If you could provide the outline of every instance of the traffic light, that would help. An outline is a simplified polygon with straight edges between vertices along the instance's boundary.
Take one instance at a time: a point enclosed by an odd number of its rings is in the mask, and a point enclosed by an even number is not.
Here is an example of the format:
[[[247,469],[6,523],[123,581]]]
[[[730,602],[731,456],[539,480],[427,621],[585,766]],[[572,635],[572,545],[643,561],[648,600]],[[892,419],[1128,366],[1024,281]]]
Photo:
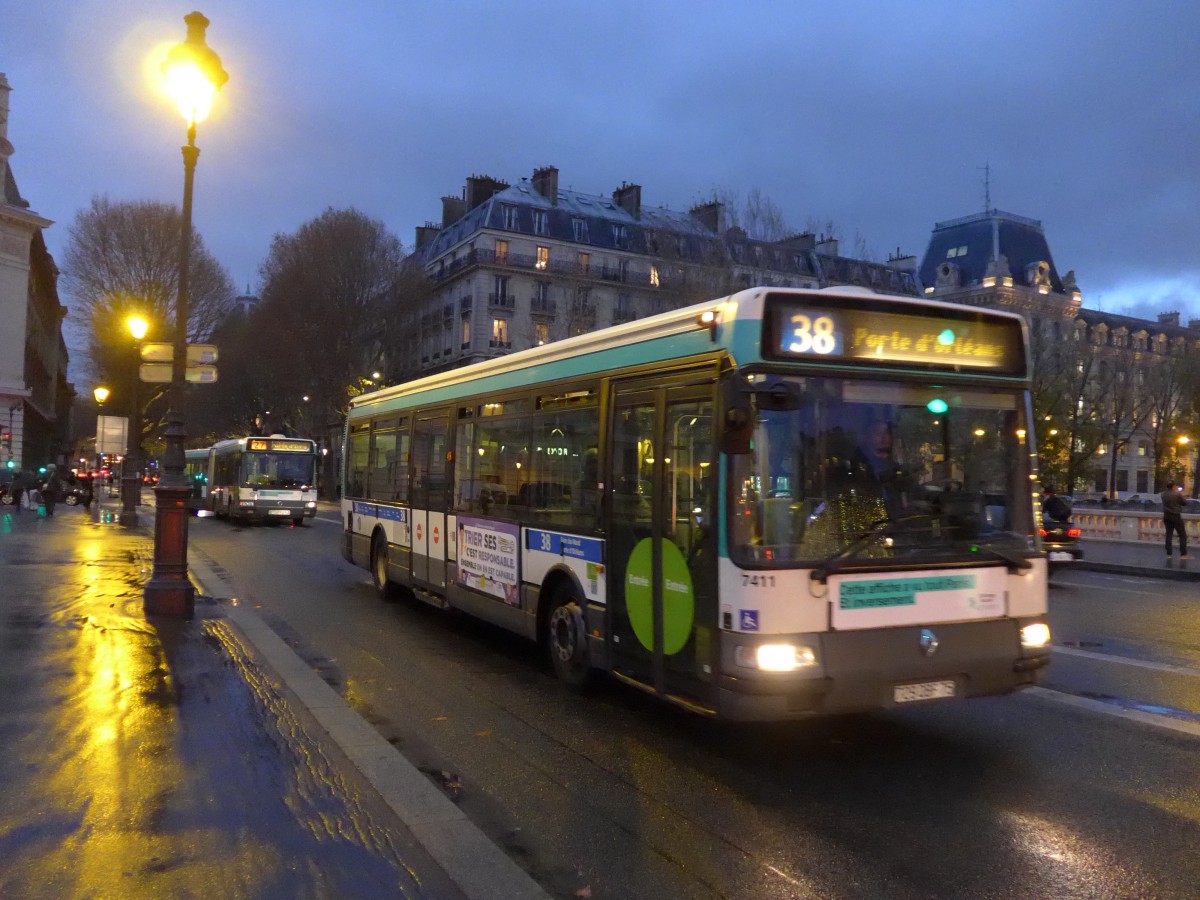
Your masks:
[[[11,432],[6,430],[7,431],[0,432],[0,449],[11,450],[12,440]]]

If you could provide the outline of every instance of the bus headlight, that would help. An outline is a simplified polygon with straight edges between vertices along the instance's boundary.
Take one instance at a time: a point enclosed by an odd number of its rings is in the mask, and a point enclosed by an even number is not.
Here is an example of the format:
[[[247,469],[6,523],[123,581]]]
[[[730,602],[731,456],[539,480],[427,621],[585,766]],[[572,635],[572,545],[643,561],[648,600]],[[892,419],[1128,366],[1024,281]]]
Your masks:
[[[1051,637],[1049,627],[1045,623],[1037,622],[1026,625],[1021,628],[1021,643],[1023,648],[1030,649],[1042,649],[1049,646]]]
[[[787,644],[761,644],[753,646],[743,645],[735,647],[735,661],[739,666],[767,671],[785,672],[816,665],[816,655],[810,647]]]
[[[311,509],[315,509],[317,505],[315,501],[309,501],[307,502],[306,503],[306,507]]]

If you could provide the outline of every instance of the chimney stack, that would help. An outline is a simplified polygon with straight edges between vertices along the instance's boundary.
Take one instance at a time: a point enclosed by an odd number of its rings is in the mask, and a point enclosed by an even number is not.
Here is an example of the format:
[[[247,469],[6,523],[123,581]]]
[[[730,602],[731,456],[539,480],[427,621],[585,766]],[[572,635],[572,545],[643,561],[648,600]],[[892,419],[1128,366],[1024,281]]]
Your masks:
[[[426,222],[423,226],[417,226],[415,233],[416,246],[415,249],[419,250],[431,243],[436,237],[441,230],[440,226],[430,222]]]
[[[535,191],[550,202],[552,206],[556,206],[558,198],[558,169],[553,166],[546,166],[534,170],[532,178],[532,184]]]
[[[709,230],[714,233],[720,235],[726,231],[726,218],[724,204],[715,200],[709,203],[695,206],[690,210],[690,214]]]
[[[1180,311],[1171,311],[1169,312],[1163,312],[1158,314],[1158,324],[1173,326],[1179,327],[1180,323]]]
[[[442,223],[443,227],[447,226],[461,218],[466,214],[467,208],[465,199],[461,197],[449,196],[443,196],[442,201],[443,212]]]
[[[638,184],[631,184],[623,182],[621,186],[613,192],[612,197],[617,204],[635,218],[640,218],[641,188]]]
[[[5,202],[5,186],[7,178],[8,159],[13,154],[14,148],[7,138],[9,113],[9,95],[11,88],[5,73],[0,72],[0,203]]]
[[[488,200],[495,194],[500,192],[509,187],[509,183],[487,176],[473,175],[467,178],[465,196],[467,211],[472,210]]]

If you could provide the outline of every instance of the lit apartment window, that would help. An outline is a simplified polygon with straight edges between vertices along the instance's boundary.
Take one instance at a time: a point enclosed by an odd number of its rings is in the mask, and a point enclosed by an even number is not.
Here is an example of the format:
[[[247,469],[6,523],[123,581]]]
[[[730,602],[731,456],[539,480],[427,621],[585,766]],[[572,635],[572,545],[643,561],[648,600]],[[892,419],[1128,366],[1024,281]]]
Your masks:
[[[509,247],[509,241],[498,239],[495,242],[495,257],[497,262],[502,263],[507,262]]]
[[[509,205],[502,205],[503,215],[503,222],[504,228],[511,230],[518,230],[518,211],[517,207]]]
[[[584,252],[579,252],[577,256],[577,261],[580,273],[587,273],[590,263],[590,253]]]
[[[548,212],[540,210],[534,210],[533,216],[534,233],[540,235],[549,235],[548,218]]]
[[[535,267],[540,270],[546,270],[548,266],[550,250],[548,246],[536,246],[536,260]]]
[[[549,342],[549,328],[548,324],[539,322],[534,324],[534,329],[535,345],[540,346]]]
[[[471,323],[469,314],[462,317],[462,346],[465,348],[469,346],[471,338]]]
[[[498,344],[503,344],[507,342],[508,338],[508,320],[503,318],[495,318],[492,322],[492,340]]]
[[[658,287],[660,286],[659,270],[657,266],[652,265],[650,271],[650,282],[651,286]]]

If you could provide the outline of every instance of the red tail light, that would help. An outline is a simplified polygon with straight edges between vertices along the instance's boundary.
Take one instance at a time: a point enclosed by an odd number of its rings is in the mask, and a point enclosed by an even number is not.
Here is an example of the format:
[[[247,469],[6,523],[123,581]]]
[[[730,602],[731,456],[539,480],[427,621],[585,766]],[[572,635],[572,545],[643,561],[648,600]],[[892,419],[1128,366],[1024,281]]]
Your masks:
[[[1075,538],[1081,537],[1081,529],[1077,528],[1068,528],[1067,533],[1068,537]]]

